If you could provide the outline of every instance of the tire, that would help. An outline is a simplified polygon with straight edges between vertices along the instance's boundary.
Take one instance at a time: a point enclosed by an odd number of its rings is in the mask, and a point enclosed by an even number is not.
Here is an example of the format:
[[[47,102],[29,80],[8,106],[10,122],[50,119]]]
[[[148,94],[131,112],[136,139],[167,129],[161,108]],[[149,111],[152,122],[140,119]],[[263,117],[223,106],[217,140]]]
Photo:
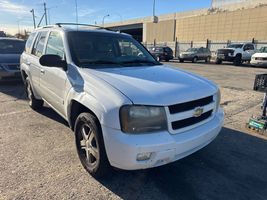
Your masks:
[[[198,60],[197,56],[196,58],[195,56],[192,60],[192,63],[196,63]]]
[[[179,59],[180,63],[183,63],[185,61],[183,59]]]
[[[169,62],[171,60],[169,59],[165,59],[166,62]]]
[[[211,57],[209,55],[205,60],[206,63],[210,63]]]
[[[35,98],[32,88],[29,78],[27,76],[25,84],[26,89],[26,93],[29,100],[29,106],[34,110],[40,110],[43,106],[44,102],[43,100],[39,100]]]
[[[96,178],[100,178],[108,174],[111,168],[106,154],[103,137],[100,125],[98,125],[98,121],[94,116],[89,113],[81,113],[77,118],[75,124],[74,130],[75,134],[75,140],[77,152],[82,165],[92,176]]]
[[[222,62],[222,60],[218,59],[217,58],[215,63],[217,64],[221,64]]]
[[[242,63],[242,59],[240,55],[237,55],[234,60],[233,64],[236,66],[240,66]]]

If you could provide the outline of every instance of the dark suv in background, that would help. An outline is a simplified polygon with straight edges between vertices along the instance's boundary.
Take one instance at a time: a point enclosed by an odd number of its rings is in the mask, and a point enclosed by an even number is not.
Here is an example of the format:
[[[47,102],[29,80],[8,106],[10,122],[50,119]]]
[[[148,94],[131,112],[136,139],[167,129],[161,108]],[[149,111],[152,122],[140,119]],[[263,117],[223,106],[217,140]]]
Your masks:
[[[172,59],[174,58],[173,55],[173,51],[170,47],[164,46],[160,47],[160,46],[156,47],[152,47],[148,48],[149,52],[155,57],[157,61],[165,60],[167,62]]]
[[[190,48],[184,52],[181,52],[179,56],[179,57],[180,62],[189,61],[193,61],[191,62],[195,63],[199,60],[204,60],[206,62],[210,62],[211,57],[211,53],[209,49],[207,48],[201,47],[199,48]]]

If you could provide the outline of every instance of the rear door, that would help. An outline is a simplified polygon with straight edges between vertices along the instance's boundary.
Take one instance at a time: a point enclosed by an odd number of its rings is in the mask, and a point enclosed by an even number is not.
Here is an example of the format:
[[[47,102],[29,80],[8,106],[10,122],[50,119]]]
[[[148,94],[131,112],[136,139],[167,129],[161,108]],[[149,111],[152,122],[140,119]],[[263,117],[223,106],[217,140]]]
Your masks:
[[[41,33],[40,31],[36,37],[31,53],[28,57],[26,62],[30,69],[30,73],[32,84],[32,86],[37,93],[40,94],[40,68],[39,59],[43,54],[44,46],[48,32],[46,31],[42,31]]]
[[[44,99],[60,113],[64,115],[65,115],[64,110],[64,98],[66,93],[65,88],[66,81],[67,79],[67,75],[65,71],[61,68],[55,67],[51,67],[41,66],[40,81],[40,86],[42,91],[42,95]],[[48,38],[46,47],[44,53],[45,54],[51,54],[60,56],[63,60],[65,55],[64,51],[64,47],[62,35],[60,31],[51,31]]]

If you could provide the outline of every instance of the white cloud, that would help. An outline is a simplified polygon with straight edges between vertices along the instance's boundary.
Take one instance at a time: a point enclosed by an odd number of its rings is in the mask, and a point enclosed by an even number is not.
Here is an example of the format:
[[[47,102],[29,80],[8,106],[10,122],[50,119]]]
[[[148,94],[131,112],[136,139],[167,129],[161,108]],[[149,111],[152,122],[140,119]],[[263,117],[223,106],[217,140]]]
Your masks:
[[[22,15],[29,14],[30,9],[27,7],[23,5],[15,3],[13,3],[8,0],[0,0],[0,11],[5,12],[6,12],[14,14]]]
[[[78,16],[80,17],[84,17],[90,15],[91,15],[96,12],[96,10],[88,8],[84,9],[78,9]]]

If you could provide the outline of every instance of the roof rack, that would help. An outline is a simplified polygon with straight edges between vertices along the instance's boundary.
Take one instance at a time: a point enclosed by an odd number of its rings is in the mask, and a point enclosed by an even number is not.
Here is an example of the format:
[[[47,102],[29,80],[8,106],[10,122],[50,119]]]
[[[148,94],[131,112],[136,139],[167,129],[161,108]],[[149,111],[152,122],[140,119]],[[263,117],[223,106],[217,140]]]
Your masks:
[[[59,26],[57,27],[62,27],[62,25],[71,25],[84,26],[93,27],[101,29],[111,30],[110,29],[103,27],[95,25],[89,24],[75,23],[56,23],[55,25]]]

